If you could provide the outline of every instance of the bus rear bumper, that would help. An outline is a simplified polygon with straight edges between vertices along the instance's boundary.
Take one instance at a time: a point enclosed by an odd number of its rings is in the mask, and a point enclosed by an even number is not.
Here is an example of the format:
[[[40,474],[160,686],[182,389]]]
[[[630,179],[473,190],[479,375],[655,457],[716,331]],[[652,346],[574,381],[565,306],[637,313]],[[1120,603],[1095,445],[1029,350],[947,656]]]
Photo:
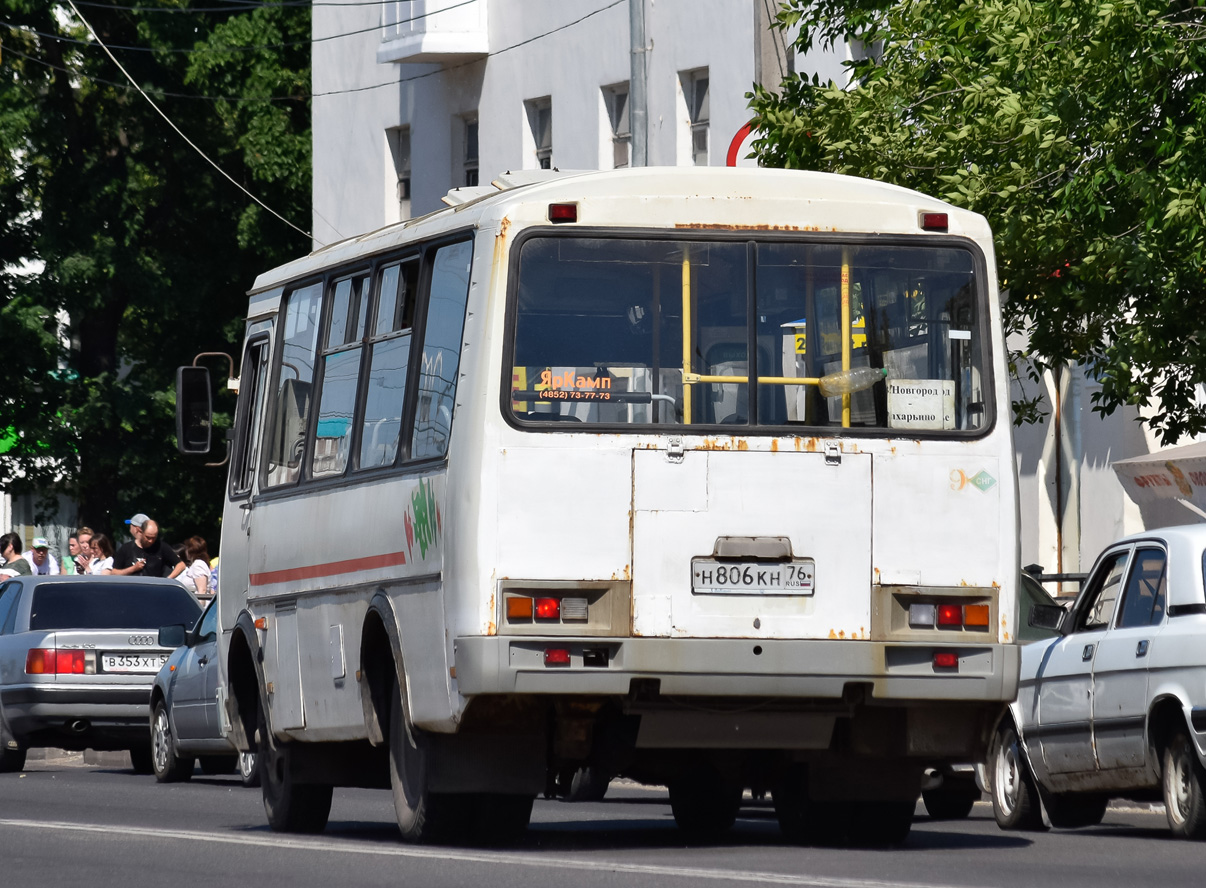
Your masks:
[[[861,640],[644,638],[560,638],[521,636],[458,637],[455,642],[455,674],[459,692],[466,697],[482,694],[629,695],[656,685],[656,693],[666,696],[759,697],[798,699],[841,699],[850,685],[869,688],[869,697],[876,700],[1010,702],[1016,697],[1020,655],[1017,645],[999,644],[934,645]],[[943,668],[934,664],[935,653],[956,653],[957,665]]]

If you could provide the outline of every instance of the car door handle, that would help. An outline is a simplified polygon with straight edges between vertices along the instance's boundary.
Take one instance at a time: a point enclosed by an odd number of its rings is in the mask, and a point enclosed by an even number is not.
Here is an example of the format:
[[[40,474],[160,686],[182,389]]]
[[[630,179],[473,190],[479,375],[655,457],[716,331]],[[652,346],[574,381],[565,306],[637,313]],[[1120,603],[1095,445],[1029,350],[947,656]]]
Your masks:
[[[1148,646],[1149,642],[1146,640],[1142,640],[1137,643],[1136,653],[1136,657],[1144,657],[1148,650]]]
[[[1092,659],[1095,645],[1089,644],[1084,646],[1082,653],[1082,661],[1087,661]]]
[[[200,657],[197,664],[201,667],[204,667],[209,661],[209,657]]]

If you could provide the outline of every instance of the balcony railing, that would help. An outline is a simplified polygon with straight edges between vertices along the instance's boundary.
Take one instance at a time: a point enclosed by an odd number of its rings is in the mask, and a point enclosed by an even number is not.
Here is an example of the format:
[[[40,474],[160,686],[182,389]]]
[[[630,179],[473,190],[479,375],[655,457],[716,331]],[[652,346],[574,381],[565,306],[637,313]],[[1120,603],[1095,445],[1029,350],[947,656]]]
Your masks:
[[[488,54],[487,0],[387,0],[382,5],[382,42],[377,52],[378,62],[413,63],[458,63],[484,57]]]

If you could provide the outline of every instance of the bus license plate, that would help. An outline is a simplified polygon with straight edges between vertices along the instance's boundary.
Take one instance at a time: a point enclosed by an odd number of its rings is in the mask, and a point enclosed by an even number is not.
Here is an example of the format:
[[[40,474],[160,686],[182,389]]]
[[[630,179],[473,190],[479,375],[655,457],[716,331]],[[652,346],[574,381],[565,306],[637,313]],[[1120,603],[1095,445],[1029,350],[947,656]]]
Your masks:
[[[788,562],[722,561],[706,558],[692,559],[692,591],[696,594],[813,595],[815,563],[812,559],[800,559]]]

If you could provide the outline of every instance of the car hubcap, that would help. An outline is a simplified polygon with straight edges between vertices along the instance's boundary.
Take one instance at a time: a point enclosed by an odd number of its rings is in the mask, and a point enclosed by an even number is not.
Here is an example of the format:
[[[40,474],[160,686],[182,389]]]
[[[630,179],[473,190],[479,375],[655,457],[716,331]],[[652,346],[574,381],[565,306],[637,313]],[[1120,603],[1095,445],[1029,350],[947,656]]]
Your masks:
[[[239,766],[241,775],[245,778],[249,777],[255,770],[255,753],[241,752],[239,756]]]
[[[170,730],[166,714],[163,709],[159,709],[156,714],[155,729],[153,736],[153,744],[154,764],[157,771],[162,772],[166,770],[170,749]]]
[[[1184,822],[1189,806],[1189,797],[1191,790],[1189,783],[1191,773],[1181,749],[1176,749],[1172,757],[1171,768],[1168,777],[1168,790],[1166,802],[1173,818],[1179,823]]]
[[[1015,809],[1018,797],[1020,776],[1018,754],[1016,740],[1012,734],[1002,736],[996,759],[996,785],[993,790],[997,795],[1001,808],[1008,814]]]

